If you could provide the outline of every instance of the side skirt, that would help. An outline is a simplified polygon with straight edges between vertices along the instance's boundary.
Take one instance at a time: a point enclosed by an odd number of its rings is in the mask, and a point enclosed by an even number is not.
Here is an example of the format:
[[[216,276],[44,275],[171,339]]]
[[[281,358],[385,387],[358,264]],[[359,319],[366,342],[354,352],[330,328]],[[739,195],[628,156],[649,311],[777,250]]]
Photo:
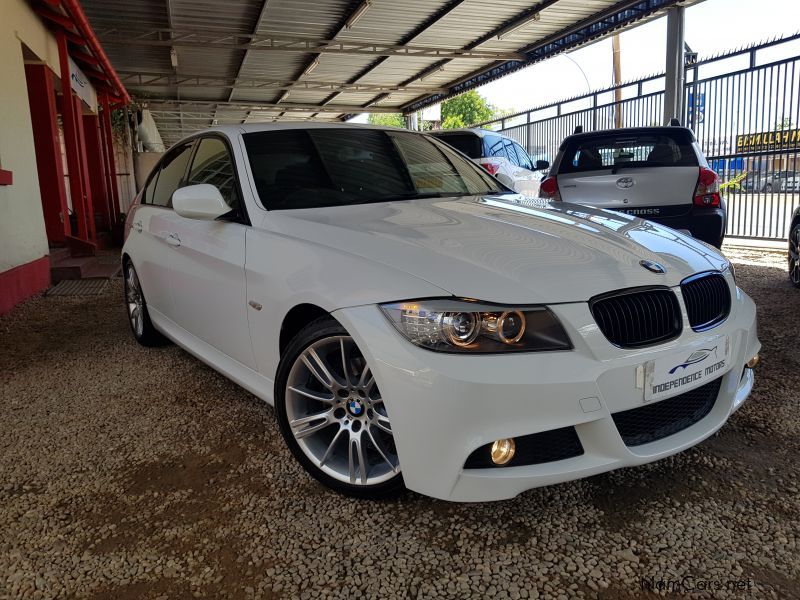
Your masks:
[[[270,405],[274,406],[274,381],[233,359],[197,337],[175,323],[148,305],[151,321],[158,330],[177,345],[223,375]]]

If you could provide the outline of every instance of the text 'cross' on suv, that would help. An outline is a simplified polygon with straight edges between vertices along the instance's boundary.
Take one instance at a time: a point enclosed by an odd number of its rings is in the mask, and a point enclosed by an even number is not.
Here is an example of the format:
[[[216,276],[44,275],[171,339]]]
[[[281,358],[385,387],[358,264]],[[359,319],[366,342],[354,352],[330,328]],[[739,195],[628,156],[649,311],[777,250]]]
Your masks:
[[[709,166],[691,130],[677,126],[630,128],[573,134],[564,140],[548,176],[541,184],[540,195],[545,198],[620,211],[688,232],[695,238],[719,248],[723,242],[726,220],[726,207],[720,195],[719,178]]]
[[[430,134],[445,142],[467,156],[508,187],[521,194],[534,198],[539,196],[540,181],[543,177],[542,173],[551,165],[545,160],[534,160],[521,145],[509,138],[493,131],[476,128],[433,131]]]

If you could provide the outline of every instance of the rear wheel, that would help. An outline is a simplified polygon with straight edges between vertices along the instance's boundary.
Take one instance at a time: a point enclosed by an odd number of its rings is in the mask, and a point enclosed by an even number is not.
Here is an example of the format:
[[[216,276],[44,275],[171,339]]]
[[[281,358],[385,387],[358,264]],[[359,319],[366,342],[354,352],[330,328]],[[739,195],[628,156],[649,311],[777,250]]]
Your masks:
[[[792,284],[796,287],[800,288],[800,222],[794,224],[789,234],[789,248],[788,257],[789,277]]]
[[[155,329],[151,321],[139,278],[132,263],[128,260],[124,267],[124,284],[127,313],[132,332],[139,343],[145,346],[160,346],[165,344],[169,341],[159,332]]]
[[[275,404],[281,432],[292,453],[309,474],[330,488],[350,496],[374,499],[396,495],[404,489],[400,467],[388,413],[370,368],[353,339],[339,323],[328,317],[314,321],[301,331],[288,346],[278,370]]]

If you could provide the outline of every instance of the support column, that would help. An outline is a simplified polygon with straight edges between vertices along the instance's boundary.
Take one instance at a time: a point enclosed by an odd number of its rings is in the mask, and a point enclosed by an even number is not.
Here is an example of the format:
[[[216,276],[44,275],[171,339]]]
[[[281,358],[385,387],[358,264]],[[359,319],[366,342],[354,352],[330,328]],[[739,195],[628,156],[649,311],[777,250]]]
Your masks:
[[[684,19],[685,8],[681,6],[675,6],[670,8],[667,14],[666,65],[665,84],[664,111],[664,123],[667,124],[672,117],[683,120],[684,82],[685,78],[684,67]]]
[[[100,113],[102,142],[106,167],[107,186],[109,190],[109,201],[111,205],[111,215],[113,223],[118,222],[120,214],[120,208],[118,187],[116,173],[115,159],[111,121],[111,111],[108,94],[102,93],[100,100],[102,109]]]
[[[34,140],[38,177],[47,237],[49,242],[63,243],[67,235],[71,235],[60,144],[59,145],[55,89],[51,72],[45,64],[25,64],[25,70]]]
[[[102,231],[110,231],[112,220],[110,206],[110,195],[107,188],[107,183],[105,157],[101,141],[100,120],[97,115],[87,114],[82,116],[88,171],[94,214],[100,216],[101,221],[94,224]]]
[[[90,241],[97,242],[95,225],[93,197],[88,162],[88,156],[82,109],[81,99],[77,95],[73,95],[73,99],[75,119],[75,128],[77,136],[78,148],[78,160],[81,171],[81,175],[84,197],[84,203],[87,220],[87,229]]]
[[[69,174],[70,198],[77,220],[77,238],[86,241],[90,241],[90,232],[89,221],[91,215],[87,208],[88,185],[84,178],[84,171],[82,163],[79,129],[81,123],[75,109],[75,103],[70,83],[70,72],[68,58],[67,41],[63,31],[57,31],[56,36],[58,45],[61,87],[61,113],[64,126],[64,138]]]

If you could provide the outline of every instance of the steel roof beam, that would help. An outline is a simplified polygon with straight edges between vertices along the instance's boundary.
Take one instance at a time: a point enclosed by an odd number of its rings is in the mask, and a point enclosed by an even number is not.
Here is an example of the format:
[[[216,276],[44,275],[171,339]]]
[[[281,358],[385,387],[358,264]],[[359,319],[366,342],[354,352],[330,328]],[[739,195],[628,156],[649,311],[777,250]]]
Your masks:
[[[520,60],[524,58],[521,54],[513,52],[485,51],[427,46],[415,46],[332,40],[326,40],[231,33],[220,33],[204,31],[183,32],[165,29],[122,32],[116,29],[106,29],[98,32],[103,45],[171,47],[193,47],[235,50],[284,52],[350,54],[393,57],[492,60]]]
[[[524,61],[504,61],[476,71],[451,84],[449,93],[419,98],[400,107],[401,112],[410,113],[440,102],[468,90],[487,83],[498,78],[599,38],[613,31],[631,24],[675,4],[682,0],[624,0],[602,11],[529,46],[521,51],[527,56]],[[417,78],[438,67],[435,65],[419,74]],[[402,83],[411,83],[414,78]]]
[[[214,109],[221,108],[238,109],[244,111],[275,111],[300,112],[323,112],[344,113],[351,112],[359,107],[351,105],[335,105],[331,104],[323,106],[303,103],[272,103],[241,101],[225,102],[221,101],[158,99],[141,99],[142,108],[149,108],[159,106],[181,110],[183,106],[202,108],[206,107]],[[381,107],[372,112],[385,112],[390,113],[397,112],[397,108],[385,108]]]
[[[448,90],[442,87],[405,86],[386,84],[365,84],[310,80],[289,80],[262,78],[232,77],[216,77],[204,75],[193,75],[162,72],[117,71],[121,80],[127,85],[138,87],[218,87],[239,90],[269,89],[276,90],[304,90],[338,92],[399,92],[442,93]]]

